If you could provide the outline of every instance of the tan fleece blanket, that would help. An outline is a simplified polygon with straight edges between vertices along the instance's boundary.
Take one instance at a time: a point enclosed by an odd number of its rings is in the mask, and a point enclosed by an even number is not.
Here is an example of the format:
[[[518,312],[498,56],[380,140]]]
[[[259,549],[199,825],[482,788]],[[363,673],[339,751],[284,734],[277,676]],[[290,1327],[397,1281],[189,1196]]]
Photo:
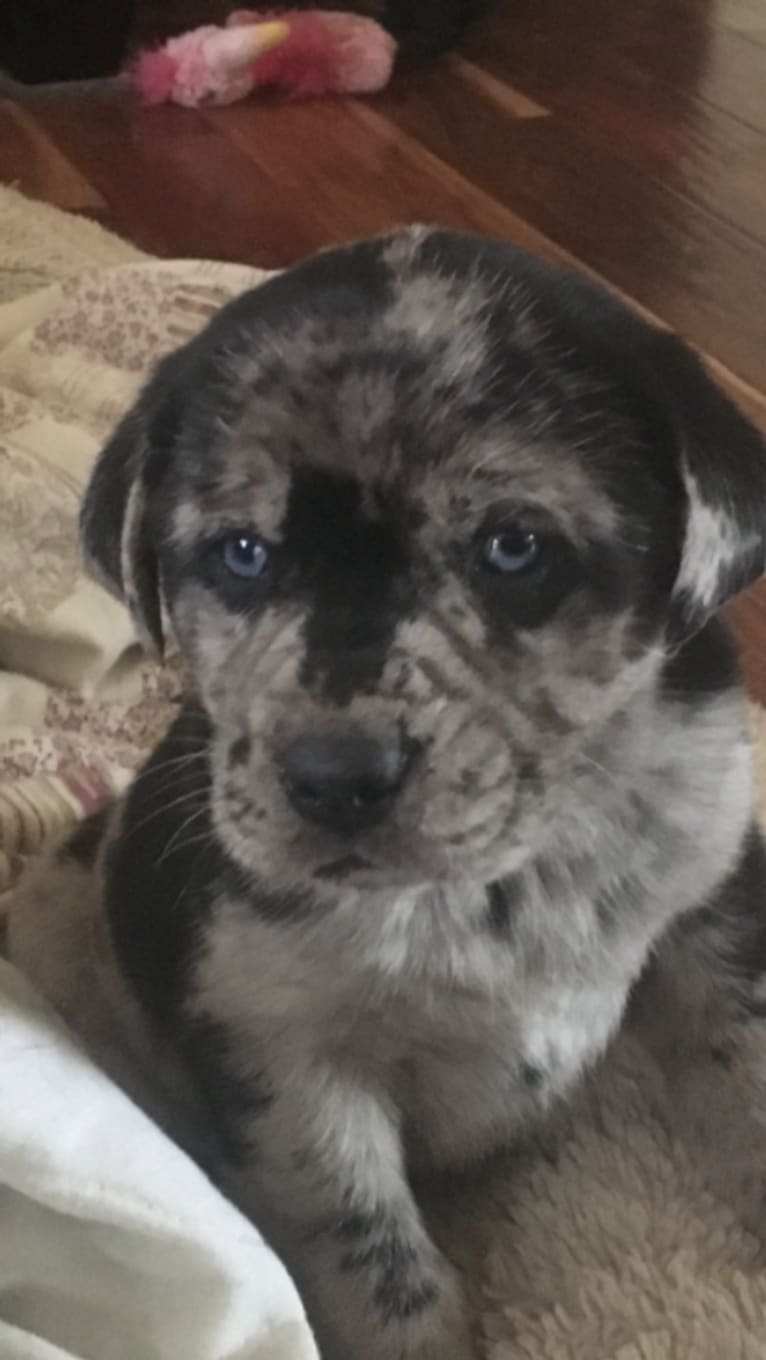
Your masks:
[[[74,537],[77,497],[99,442],[129,401],[150,360],[194,331],[213,308],[257,279],[254,270],[232,266],[149,260],[92,226],[0,190],[0,663],[0,880],[8,883],[48,829],[80,814],[121,784],[165,724],[177,677],[142,664],[124,611],[80,575]],[[766,1264],[756,1244],[707,1187],[673,1134],[666,1091],[646,1055],[623,1039],[582,1095],[554,1145],[517,1167],[502,1163],[459,1193],[437,1216],[475,1300],[488,1360],[762,1360],[766,1353]],[[758,773],[766,772],[766,716],[753,710]]]

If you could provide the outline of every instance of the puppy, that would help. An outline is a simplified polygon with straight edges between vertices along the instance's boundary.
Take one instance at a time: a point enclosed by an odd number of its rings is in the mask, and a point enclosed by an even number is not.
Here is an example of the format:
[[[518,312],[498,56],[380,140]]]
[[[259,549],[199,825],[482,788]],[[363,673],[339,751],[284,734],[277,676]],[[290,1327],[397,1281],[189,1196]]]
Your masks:
[[[721,1074],[737,1073],[736,1120],[758,1162],[766,1097],[743,1055],[763,1050],[766,950],[763,843],[753,826],[749,751],[736,664],[717,611],[764,571],[766,467],[761,440],[676,338],[650,328],[601,291],[497,241],[413,228],[322,254],[224,307],[199,337],[163,361],[99,459],[82,510],[82,535],[92,569],[130,606],[143,639],[158,651],[169,624],[189,669],[188,693],[175,722],[123,801],[59,855],[85,866],[95,884],[123,979],[151,1028],[175,1053],[215,1133],[214,1175],[280,1248],[300,1284],[326,1360],[463,1360],[472,1352],[469,1322],[452,1269],[430,1238],[410,1186],[420,1172],[464,1167],[521,1138],[602,1053],[630,1006],[679,1089],[698,1052],[721,1054]]]

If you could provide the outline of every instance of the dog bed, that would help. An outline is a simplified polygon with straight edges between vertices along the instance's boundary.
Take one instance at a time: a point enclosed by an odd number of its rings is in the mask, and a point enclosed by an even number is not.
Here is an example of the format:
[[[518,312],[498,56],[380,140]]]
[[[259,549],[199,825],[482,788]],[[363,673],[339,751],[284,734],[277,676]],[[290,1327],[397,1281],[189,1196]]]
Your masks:
[[[80,573],[74,536],[78,494],[101,439],[130,400],[150,361],[197,329],[212,309],[259,278],[252,268],[195,262],[156,262],[87,224],[0,189],[0,476],[0,884],[6,893],[48,832],[81,815],[122,785],[169,718],[180,678],[172,664],[162,673],[142,661],[124,611]],[[759,1360],[766,1354],[766,1263],[762,1249],[713,1192],[674,1125],[672,1100],[646,1054],[623,1036],[541,1147],[488,1169],[431,1208],[437,1233],[464,1273],[488,1360]],[[233,1319],[227,1338],[201,1357],[309,1357],[311,1343],[289,1283],[260,1242],[192,1166],[75,1047],[6,964],[0,978],[1,1029],[14,1040],[0,1044],[0,1084],[14,1096],[0,1105],[0,1204],[12,1194],[26,1203],[26,1256],[0,1251],[0,1357],[192,1358],[188,1329],[172,1336],[171,1309],[156,1307],[135,1242],[176,1217],[158,1260],[195,1261],[189,1288],[229,1302]],[[766,788],[766,712],[752,707],[757,777]],[[117,1127],[138,1150],[133,1167],[108,1151]],[[249,1315],[242,1299],[242,1266],[259,1256]],[[231,1250],[215,1252],[219,1217]],[[83,1302],[86,1319],[72,1320],[72,1299]],[[283,1333],[266,1328],[263,1315],[277,1316]],[[197,1197],[198,1213],[180,1213],[178,1194],[187,1207]],[[59,1281],[60,1296],[47,1287],[48,1271]]]

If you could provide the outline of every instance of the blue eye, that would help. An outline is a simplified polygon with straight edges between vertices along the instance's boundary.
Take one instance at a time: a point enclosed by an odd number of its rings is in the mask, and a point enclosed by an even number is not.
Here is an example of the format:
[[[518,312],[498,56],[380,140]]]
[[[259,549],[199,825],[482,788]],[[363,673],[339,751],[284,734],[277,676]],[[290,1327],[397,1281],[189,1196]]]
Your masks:
[[[267,549],[259,538],[252,534],[244,532],[231,535],[222,542],[221,547],[222,560],[227,570],[237,577],[250,580],[260,577],[268,564],[269,554]]]
[[[507,575],[520,574],[528,570],[538,562],[541,552],[541,543],[535,533],[515,527],[490,537],[483,543],[482,554],[484,565],[495,572]]]

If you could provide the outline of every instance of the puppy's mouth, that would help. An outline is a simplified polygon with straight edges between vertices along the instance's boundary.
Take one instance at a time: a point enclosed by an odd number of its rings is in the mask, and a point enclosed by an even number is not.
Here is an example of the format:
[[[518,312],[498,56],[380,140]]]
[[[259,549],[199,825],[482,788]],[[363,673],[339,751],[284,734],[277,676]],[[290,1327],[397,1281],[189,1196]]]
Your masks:
[[[375,872],[375,867],[369,860],[358,854],[351,853],[320,865],[314,872],[315,879],[342,882],[350,878]]]
[[[392,828],[387,835],[381,830],[364,838],[364,843],[352,848],[337,847],[335,854],[329,846],[323,851],[315,844],[310,873],[315,881],[326,885],[343,885],[357,889],[406,888],[449,878],[452,869],[449,859],[441,848],[424,843],[411,832],[403,833]]]
[[[314,867],[309,871],[316,884],[346,886],[361,890],[408,886],[427,879],[429,875],[421,861],[421,856],[387,854],[382,846],[377,854],[378,846],[369,854],[366,847],[327,857],[323,855],[314,860]]]

